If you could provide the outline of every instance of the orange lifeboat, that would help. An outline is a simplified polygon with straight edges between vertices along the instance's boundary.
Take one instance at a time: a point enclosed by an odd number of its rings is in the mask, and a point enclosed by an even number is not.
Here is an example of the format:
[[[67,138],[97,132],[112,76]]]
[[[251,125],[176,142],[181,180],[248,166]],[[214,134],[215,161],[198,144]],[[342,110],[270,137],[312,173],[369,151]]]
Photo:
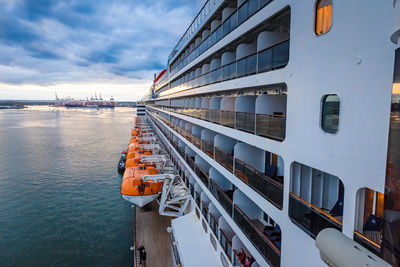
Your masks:
[[[162,191],[163,184],[163,180],[151,179],[148,180],[144,179],[147,176],[151,178],[151,175],[157,175],[158,172],[154,166],[148,166],[143,164],[139,164],[135,167],[126,168],[121,185],[121,194],[124,199],[138,206],[142,207],[147,204],[155,200]]]

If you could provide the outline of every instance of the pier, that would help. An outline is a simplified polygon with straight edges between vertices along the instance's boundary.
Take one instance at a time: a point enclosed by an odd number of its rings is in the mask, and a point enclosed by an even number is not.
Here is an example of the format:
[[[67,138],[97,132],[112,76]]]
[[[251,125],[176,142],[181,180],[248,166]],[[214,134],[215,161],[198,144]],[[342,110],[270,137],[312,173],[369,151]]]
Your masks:
[[[140,208],[136,207],[135,218],[136,222],[135,227],[135,243],[138,249],[142,244],[145,248],[147,253],[146,267],[164,267],[174,266],[174,265],[171,247],[171,239],[170,235],[167,231],[167,228],[171,226],[171,217],[165,216],[161,216],[158,212],[159,205],[155,200],[152,204],[152,209],[149,211],[142,211]],[[134,266],[136,267],[145,265],[139,265],[139,253],[136,249],[135,254],[135,259]]]

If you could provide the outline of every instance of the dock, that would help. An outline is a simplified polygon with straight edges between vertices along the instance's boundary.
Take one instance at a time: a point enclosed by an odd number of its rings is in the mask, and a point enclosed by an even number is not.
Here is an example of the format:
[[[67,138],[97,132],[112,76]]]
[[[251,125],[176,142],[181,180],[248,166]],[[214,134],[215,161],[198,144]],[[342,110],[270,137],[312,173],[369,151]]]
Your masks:
[[[171,226],[171,217],[165,216],[161,216],[158,212],[158,204],[155,200],[152,204],[152,209],[149,211],[142,211],[140,208],[136,207],[135,218],[135,243],[139,248],[142,244],[145,248],[147,254],[146,267],[168,267],[175,266],[174,263],[171,246],[171,240],[170,233],[167,232],[167,228]],[[136,249],[135,254],[135,259],[134,266],[136,267],[143,266],[145,265],[139,265],[139,253]]]

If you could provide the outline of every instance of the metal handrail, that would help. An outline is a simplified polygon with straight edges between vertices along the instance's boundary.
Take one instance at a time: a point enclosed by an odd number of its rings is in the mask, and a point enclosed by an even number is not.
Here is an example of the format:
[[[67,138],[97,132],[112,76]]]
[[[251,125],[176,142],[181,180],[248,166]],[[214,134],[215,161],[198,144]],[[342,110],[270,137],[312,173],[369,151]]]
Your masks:
[[[246,214],[235,204],[234,207],[234,209],[238,211],[248,222],[257,233],[262,237],[264,241],[268,243],[273,250],[280,256],[281,255],[281,251],[280,250],[265,234],[257,227],[254,224]]]
[[[282,184],[275,180],[271,177],[261,172],[255,168],[249,165],[241,160],[237,158],[235,158],[235,161],[239,161],[239,163],[240,163],[255,173],[261,176],[272,183],[274,183],[274,184],[282,189],[283,189],[283,184]]]

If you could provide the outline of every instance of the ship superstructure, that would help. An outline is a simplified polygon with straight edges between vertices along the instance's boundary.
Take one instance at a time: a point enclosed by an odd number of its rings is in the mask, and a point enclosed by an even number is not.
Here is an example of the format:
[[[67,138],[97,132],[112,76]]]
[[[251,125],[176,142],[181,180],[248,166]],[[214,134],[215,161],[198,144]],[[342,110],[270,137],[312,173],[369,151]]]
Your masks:
[[[324,262],[339,266],[366,266],[399,266],[400,250],[400,153],[399,101],[400,87],[400,1],[274,0],[208,0],[169,56],[167,69],[159,74],[138,108],[169,146],[172,159],[191,192],[196,217],[209,241],[208,244],[224,266],[325,266]],[[185,243],[189,242],[178,226],[186,223],[183,215],[172,226],[172,233],[183,265],[192,266]]]

